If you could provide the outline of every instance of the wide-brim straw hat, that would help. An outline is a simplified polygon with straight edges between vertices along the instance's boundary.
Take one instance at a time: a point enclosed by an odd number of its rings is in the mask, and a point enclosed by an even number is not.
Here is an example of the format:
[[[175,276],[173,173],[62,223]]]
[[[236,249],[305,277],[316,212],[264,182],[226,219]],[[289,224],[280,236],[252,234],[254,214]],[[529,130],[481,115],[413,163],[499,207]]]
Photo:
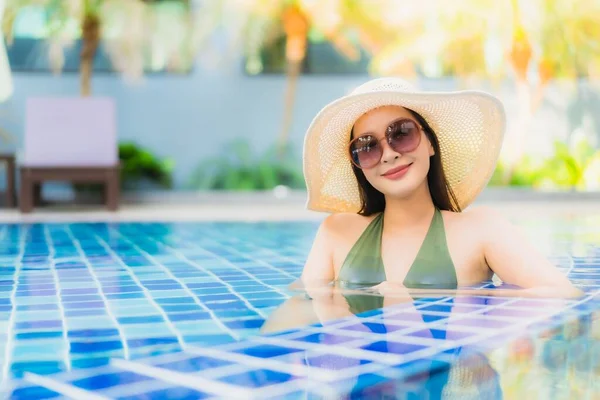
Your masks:
[[[456,196],[459,208],[464,209],[472,202],[488,183],[494,171],[502,145],[506,123],[504,108],[500,100],[486,92],[469,90],[446,92],[420,91],[401,78],[377,78],[364,83],[349,94],[326,105],[314,118],[307,131],[304,142],[303,159],[303,171],[306,182],[308,196],[307,209],[328,212],[359,212],[361,207],[358,183],[353,172],[348,149],[352,127],[357,119],[368,111],[384,106],[395,105],[408,108],[420,114],[429,124],[438,138],[443,168],[450,187]]]

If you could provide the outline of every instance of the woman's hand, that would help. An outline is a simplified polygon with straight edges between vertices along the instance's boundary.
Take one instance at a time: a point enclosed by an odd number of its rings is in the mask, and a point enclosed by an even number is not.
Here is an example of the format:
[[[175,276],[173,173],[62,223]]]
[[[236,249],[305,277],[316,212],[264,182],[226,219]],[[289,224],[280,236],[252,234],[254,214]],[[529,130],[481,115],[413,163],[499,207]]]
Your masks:
[[[408,295],[408,290],[404,285],[397,283],[389,281],[385,281],[369,289],[377,291],[380,295],[395,295],[393,294],[402,295]]]

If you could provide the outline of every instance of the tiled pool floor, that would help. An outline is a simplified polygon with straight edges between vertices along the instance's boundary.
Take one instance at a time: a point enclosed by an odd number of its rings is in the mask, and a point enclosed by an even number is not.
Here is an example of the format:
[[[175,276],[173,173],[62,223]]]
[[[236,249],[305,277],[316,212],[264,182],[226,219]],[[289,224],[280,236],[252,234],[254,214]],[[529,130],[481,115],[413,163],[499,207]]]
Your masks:
[[[552,222],[545,224],[529,224],[529,231],[535,233],[564,272],[587,293],[585,298],[571,301],[474,296],[433,296],[397,302],[380,311],[382,303],[374,296],[347,296],[345,300],[362,308],[362,314],[351,313],[332,296],[312,302],[285,289],[299,275],[317,227],[317,222],[270,223],[159,223],[2,225],[0,229],[0,391],[12,398],[287,398],[335,398],[348,395],[378,398],[403,398],[409,393],[464,393],[477,390],[495,398],[516,388],[518,379],[513,376],[517,366],[539,373],[515,394],[526,393],[561,369],[575,368],[577,378],[594,371],[597,365],[585,357],[597,350],[594,310],[600,306],[595,294],[600,285],[600,250],[594,228],[588,221]],[[267,333],[276,328],[287,331]]]

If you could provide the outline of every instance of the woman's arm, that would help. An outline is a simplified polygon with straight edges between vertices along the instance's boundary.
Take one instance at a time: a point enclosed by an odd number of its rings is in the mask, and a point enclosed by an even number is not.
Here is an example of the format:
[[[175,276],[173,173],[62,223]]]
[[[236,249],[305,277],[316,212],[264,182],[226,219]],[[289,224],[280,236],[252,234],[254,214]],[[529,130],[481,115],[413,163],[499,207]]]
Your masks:
[[[515,290],[515,294],[519,293],[551,297],[577,297],[582,295],[581,291],[574,287],[565,275],[533,246],[522,232],[497,213],[487,208],[479,208],[472,211],[476,221],[483,244],[484,257],[489,267],[504,282],[516,285],[525,290]]]
[[[335,279],[333,265],[332,251],[333,247],[332,223],[333,215],[326,218],[321,224],[317,232],[311,249],[308,256],[300,278],[296,281],[290,284],[290,289],[301,289],[306,285],[314,285],[319,286],[331,282]]]

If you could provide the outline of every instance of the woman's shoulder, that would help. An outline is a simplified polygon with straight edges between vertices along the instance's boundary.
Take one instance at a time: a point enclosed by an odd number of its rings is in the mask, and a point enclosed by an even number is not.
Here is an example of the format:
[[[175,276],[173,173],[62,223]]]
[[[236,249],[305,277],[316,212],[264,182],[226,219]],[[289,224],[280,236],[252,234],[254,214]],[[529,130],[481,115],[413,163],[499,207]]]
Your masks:
[[[443,211],[444,220],[452,224],[483,234],[491,229],[494,229],[500,226],[504,226],[508,221],[496,210],[488,206],[473,206],[461,212]]]

